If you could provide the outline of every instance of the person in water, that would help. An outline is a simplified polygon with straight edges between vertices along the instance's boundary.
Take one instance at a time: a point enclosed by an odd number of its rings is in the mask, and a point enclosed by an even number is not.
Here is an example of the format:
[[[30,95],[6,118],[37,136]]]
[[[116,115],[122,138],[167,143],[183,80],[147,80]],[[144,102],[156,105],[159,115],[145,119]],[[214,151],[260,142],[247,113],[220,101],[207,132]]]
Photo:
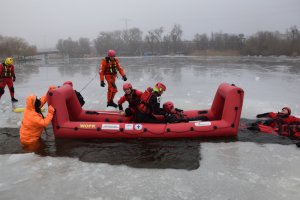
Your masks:
[[[258,126],[258,124],[260,124],[274,128],[281,127],[279,126],[285,125],[296,124],[300,123],[300,118],[294,117],[296,116],[291,115],[291,108],[289,107],[283,107],[280,112],[274,113],[276,112],[269,112],[261,114],[259,114],[255,117],[260,118],[269,118],[267,119],[258,121],[252,124],[251,125],[248,129],[253,130],[260,130]]]
[[[296,116],[291,115],[291,111],[290,107],[283,107],[281,111],[276,113],[275,112],[271,112],[260,114],[259,114],[255,117],[260,118],[269,118],[272,120],[266,120],[264,123],[264,125],[267,125],[273,127],[277,127],[278,125],[287,124],[297,123],[300,122],[300,118],[294,117]]]
[[[46,117],[44,117],[41,111],[41,109],[47,101],[47,99],[46,95],[44,95],[40,98],[33,94],[33,95],[28,96],[26,99],[26,105],[23,116],[20,129],[20,141],[22,145],[27,146],[34,146],[40,139],[42,132],[50,123],[53,117],[55,110],[50,104],[48,107],[48,113]],[[55,88],[56,87],[50,87],[49,90],[51,90]]]

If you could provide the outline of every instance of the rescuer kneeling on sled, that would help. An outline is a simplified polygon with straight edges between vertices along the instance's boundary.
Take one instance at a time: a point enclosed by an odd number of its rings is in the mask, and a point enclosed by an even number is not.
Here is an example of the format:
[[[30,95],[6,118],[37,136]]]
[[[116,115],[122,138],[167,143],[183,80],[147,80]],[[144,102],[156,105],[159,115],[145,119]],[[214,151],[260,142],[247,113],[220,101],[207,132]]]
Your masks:
[[[127,101],[129,105],[128,108],[125,109],[125,115],[128,116],[132,116],[136,112],[138,104],[140,103],[140,100],[143,93],[140,91],[136,89],[133,89],[132,85],[129,83],[124,83],[123,88],[124,92],[125,92],[124,96],[121,97],[118,102],[118,106],[120,111],[123,111],[123,106],[122,104],[126,101]]]
[[[141,103],[138,105],[137,110],[134,117],[134,122],[138,122],[159,123],[164,123],[164,120],[163,120],[158,119],[153,115],[159,115],[164,119],[164,115],[167,113],[161,108],[160,109],[161,96],[166,89],[166,86],[162,83],[160,82],[156,83],[156,84],[153,89],[149,87],[142,95],[141,98]]]

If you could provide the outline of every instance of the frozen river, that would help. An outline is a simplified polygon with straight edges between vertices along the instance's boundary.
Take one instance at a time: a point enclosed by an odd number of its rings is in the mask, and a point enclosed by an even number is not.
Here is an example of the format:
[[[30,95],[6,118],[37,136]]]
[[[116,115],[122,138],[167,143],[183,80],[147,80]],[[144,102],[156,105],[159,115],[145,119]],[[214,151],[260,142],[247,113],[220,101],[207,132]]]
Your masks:
[[[300,160],[299,150],[291,139],[273,136],[268,136],[240,129],[238,138],[233,139],[207,140],[195,139],[183,140],[129,140],[124,141],[102,140],[79,141],[73,140],[56,140],[51,136],[46,138],[39,152],[27,153],[19,146],[18,133],[22,114],[12,112],[9,94],[7,88],[0,102],[0,199],[116,199],[225,199],[298,199],[300,195]],[[223,82],[232,83],[244,89],[245,93],[241,124],[253,120],[257,114],[272,111],[279,111],[282,107],[287,105],[291,107],[293,115],[300,116],[300,99],[299,95],[300,75],[300,59],[293,59],[282,57],[132,57],[128,58],[120,58],[120,63],[124,67],[129,81],[135,88],[143,90],[159,81],[166,83],[167,89],[163,96],[162,102],[172,100],[179,109],[204,109],[209,108],[219,84]],[[72,81],[75,89],[81,92],[85,99],[84,109],[106,109],[106,88],[101,88],[98,73],[99,57],[89,59],[51,60],[24,64],[16,64],[16,73],[17,79],[15,83],[16,97],[20,101],[19,105],[24,106],[26,96],[33,93],[39,96],[45,93],[50,85],[59,85],[68,80]],[[116,100],[123,94],[121,87],[123,82],[120,76],[116,82],[119,89]],[[47,130],[51,135],[51,128]]]

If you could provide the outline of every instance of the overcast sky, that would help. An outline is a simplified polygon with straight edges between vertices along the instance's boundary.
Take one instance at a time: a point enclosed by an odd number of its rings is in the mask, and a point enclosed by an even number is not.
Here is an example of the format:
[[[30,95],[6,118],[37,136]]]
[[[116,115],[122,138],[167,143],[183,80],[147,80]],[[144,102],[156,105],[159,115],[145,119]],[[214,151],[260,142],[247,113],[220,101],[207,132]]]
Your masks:
[[[87,37],[92,40],[96,38],[100,31],[108,31],[121,30],[125,29],[127,20],[127,28],[131,28],[135,27],[139,28],[145,33],[149,30],[161,27],[164,27],[164,33],[168,33],[175,24],[181,24],[184,39],[192,39],[196,33],[209,33],[213,32],[234,33],[242,33],[250,35],[262,30],[285,32],[286,29],[294,25],[300,28],[300,0],[104,0],[0,0],[1,15],[0,20],[1,27],[0,31],[0,35],[7,36],[15,36],[23,38],[31,44],[35,45],[39,48],[50,48],[55,46],[58,39],[65,39],[69,37],[76,40],[80,37]]]

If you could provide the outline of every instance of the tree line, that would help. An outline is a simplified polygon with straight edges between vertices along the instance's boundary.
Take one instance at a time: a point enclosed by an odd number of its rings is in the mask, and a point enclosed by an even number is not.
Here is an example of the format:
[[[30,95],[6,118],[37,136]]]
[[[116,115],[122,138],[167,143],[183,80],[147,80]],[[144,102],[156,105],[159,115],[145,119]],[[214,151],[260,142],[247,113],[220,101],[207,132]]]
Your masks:
[[[62,54],[66,54],[72,57],[79,57],[90,54],[97,55],[101,55],[106,53],[108,49],[113,49],[117,51],[118,55],[128,56],[153,55],[168,55],[173,54],[196,55],[201,55],[205,54],[209,51],[221,52],[232,51],[239,55],[259,55],[266,56],[275,55],[300,56],[300,34],[296,26],[293,26],[287,29],[285,33],[266,31],[260,31],[246,38],[244,34],[231,34],[219,32],[218,33],[204,34],[195,34],[193,40],[182,40],[183,31],[180,25],[175,24],[170,32],[165,33],[164,28],[162,27],[147,31],[144,36],[142,31],[138,28],[133,28],[126,30],[118,30],[114,31],[100,32],[96,39],[91,41],[87,38],[80,38],[79,40],[75,41],[70,38],[64,40],[60,39],[56,47]]]
[[[4,58],[6,57],[13,56],[17,58],[21,58],[23,57],[36,55],[37,51],[37,50],[36,46],[32,45],[29,45],[24,39],[16,37],[9,37],[1,36],[0,34],[0,58]]]
[[[183,40],[183,31],[180,24],[175,24],[170,32],[166,32],[162,26],[148,31],[144,34],[139,28],[133,28],[125,30],[107,31],[100,32],[96,38],[92,40],[82,37],[75,41],[70,38],[64,39],[59,39],[56,45],[57,50],[62,54],[73,57],[97,56],[106,54],[108,49],[115,49],[118,55],[127,56],[156,55],[172,55],[176,54],[191,55],[212,55],[211,52],[215,52],[215,55],[219,55],[225,52],[232,52],[236,55],[259,55],[266,56],[275,55],[300,56],[300,33],[297,27],[293,26],[287,29],[285,33],[281,33],[277,31],[260,31],[246,38],[244,34],[231,34],[219,32],[209,34],[195,34],[192,40]],[[30,45],[22,38],[0,36],[0,59],[9,56],[13,56],[18,58],[35,55],[38,52],[36,46]]]

